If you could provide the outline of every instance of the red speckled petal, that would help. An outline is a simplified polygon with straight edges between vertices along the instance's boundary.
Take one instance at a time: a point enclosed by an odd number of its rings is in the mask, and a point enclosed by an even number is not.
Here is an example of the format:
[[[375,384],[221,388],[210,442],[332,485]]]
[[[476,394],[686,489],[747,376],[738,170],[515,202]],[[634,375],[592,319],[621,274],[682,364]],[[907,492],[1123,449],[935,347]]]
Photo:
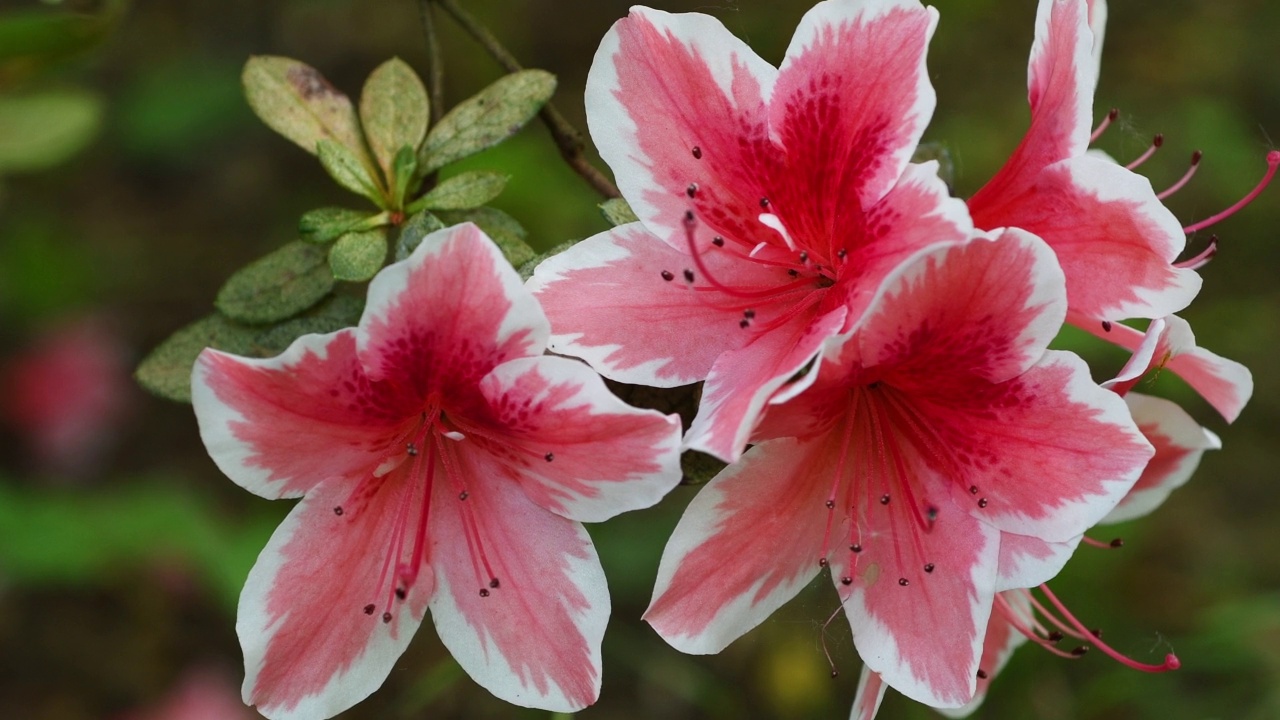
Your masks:
[[[1066,275],[1068,300],[1073,314],[1097,320],[1117,320],[1136,317],[1153,318],[1174,313],[1189,304],[1201,288],[1201,277],[1192,270],[1174,267],[1172,263],[1185,246],[1185,237],[1176,218],[1156,197],[1147,179],[1109,161],[1087,156],[1075,158],[1047,167],[1030,183],[1001,198],[1001,206],[980,208],[970,204],[976,226],[986,228],[1002,226],[1019,227],[1042,237],[1055,251]]]
[[[1155,454],[1131,490],[1114,510],[1103,519],[1103,523],[1121,522],[1146,515],[1163,503],[1174,490],[1187,482],[1198,465],[1204,451],[1221,449],[1221,442],[1215,434],[1202,427],[1181,408],[1171,401],[1136,393],[1128,393],[1125,400],[1143,434],[1155,449]]]
[[[1018,230],[1006,230],[993,240],[979,237],[967,243],[926,249],[904,264],[886,280],[858,332],[863,366],[880,367],[902,389],[934,393],[984,382],[1000,382],[1017,376],[1037,361],[1060,328],[1066,312],[1062,275],[1049,249],[1039,239]]]
[[[861,673],[859,683],[850,717],[850,720],[874,720],[881,704],[887,687],[879,674],[872,671],[864,664]]]
[[[932,115],[937,100],[925,66],[927,46],[938,19],[937,9],[925,7],[915,0],[873,0],[861,2],[820,2],[806,13],[795,32],[778,75],[770,105],[771,128],[785,150],[789,173],[768,195],[793,234],[825,238],[839,235],[845,220],[840,216],[851,207],[868,207],[879,201],[901,176]]]
[[[933,707],[955,707],[971,700],[982,641],[994,595],[999,532],[953,505],[944,492],[923,491],[939,499],[937,518],[929,532],[920,532],[905,503],[870,504],[851,535],[861,543],[861,553],[841,552],[832,558],[832,574],[853,632],[856,646],[867,667],[883,676],[883,681],[902,694]],[[911,458],[912,466],[922,468],[923,458]],[[843,585],[842,577],[852,577],[852,584]]]
[[[1018,588],[1035,587],[1055,577],[1072,556],[1083,536],[1078,536],[1064,542],[1047,542],[1035,537],[1002,532],[996,589],[1000,591]]]
[[[630,407],[610,393],[599,376],[580,362],[563,358],[543,357],[513,360],[496,368],[480,385],[489,402],[497,430],[508,443],[493,448],[535,504],[576,521],[599,522],[626,511],[652,506],[677,484],[682,476],[679,459],[682,427],[678,416]]]
[[[690,290],[682,272],[693,267],[691,256],[667,246],[635,223],[594,236],[541,263],[527,285],[543,307],[552,324],[551,351],[583,358],[602,375],[627,383],[671,387],[705,380],[717,356],[740,345],[751,336],[739,327],[744,306],[741,300],[722,297],[719,293]],[[703,260],[721,282],[747,288],[780,286],[790,281],[783,270],[761,266],[714,250],[706,253]],[[663,280],[663,270],[671,274],[672,281]]]
[[[443,642],[469,676],[496,696],[514,704],[559,712],[574,712],[596,701],[601,679],[600,646],[610,608],[605,578],[592,543],[581,524],[549,512],[531,502],[517,483],[504,479],[502,469],[485,453],[469,448],[466,440],[455,455],[462,478],[484,481],[467,483],[468,499],[460,501],[456,489],[440,487],[432,511],[433,562],[437,572],[437,591],[431,603],[432,618]],[[470,525],[501,586],[491,589],[477,564],[478,553],[467,540]]]
[[[1035,37],[1028,68],[1028,92],[1032,113],[1031,126],[1018,147],[1003,167],[970,201],[976,224],[985,229],[1008,226],[1024,227],[1011,222],[985,221],[991,206],[1003,204],[1009,195],[1017,195],[1033,184],[1039,172],[1048,165],[1084,154],[1089,143],[1093,95],[1097,80],[1097,64],[1093,56],[1093,35],[1089,28],[1088,11],[1086,0],[1041,0],[1038,8]]]
[[[354,331],[346,330],[328,335],[306,335],[299,338],[281,355],[267,359],[244,359],[211,349],[203,351],[193,373],[192,400],[203,443],[213,460],[229,478],[249,490],[267,498],[296,497],[329,478],[358,479],[381,462],[394,439],[397,425],[417,411],[412,402],[384,383],[370,382],[358,361]]]
[[[983,651],[979,666],[985,676],[977,678],[975,695],[970,702],[958,708],[938,708],[938,712],[949,718],[963,718],[977,710],[985,698],[991,682],[1007,663],[1015,650],[1028,640],[1000,611],[992,611],[983,644]],[[1031,606],[1022,592],[1008,592],[1001,595],[1013,611],[1018,613],[1022,623],[1030,622],[1033,616]]]
[[[480,378],[507,359],[542,354],[550,331],[545,316],[493,242],[472,223],[442,229],[427,236],[407,260],[388,266],[370,282],[366,307],[358,328],[357,342],[360,359],[370,378],[385,380],[407,395],[423,399],[435,391],[455,410],[474,401],[470,396]]]
[[[709,654],[718,652],[758,624],[810,582],[818,572],[827,510],[823,505],[838,459],[839,437],[824,436],[809,442],[786,439],[764,442],[750,449],[741,460],[712,479],[690,503],[663,552],[653,598],[644,617],[669,644],[686,653]]]
[[[744,347],[724,353],[717,360],[704,386],[699,410],[685,438],[686,448],[702,451],[731,463],[740,456],[767,402],[784,387],[793,376],[816,358],[826,343],[838,333],[845,324],[846,312],[842,307],[820,315],[810,308],[780,326],[758,334]],[[802,390],[814,376],[810,375],[784,389],[788,396]],[[756,323],[767,324],[773,319],[766,314],[757,314]],[[742,332],[755,332],[753,327]]]
[[[393,471],[371,489],[360,503],[348,502],[352,487],[344,482],[327,482],[311,490],[274,533],[249,575],[239,601],[237,630],[245,657],[244,699],[272,720],[306,720],[330,717],[356,704],[381,685],[420,624],[433,588],[431,571],[421,573],[404,601],[391,601],[392,621],[384,624],[382,614],[387,611],[389,588],[379,586],[380,571],[388,552],[392,528],[401,507],[419,508],[422,486]],[[345,504],[345,512],[339,517],[332,508]],[[376,605],[372,615],[363,611],[367,604]],[[417,524],[417,517],[409,518],[410,527]]]
[[[757,221],[774,147],[768,133],[766,105],[777,70],[763,60],[715,19],[698,13],[672,14],[636,6],[628,17],[615,24],[601,42],[588,77],[585,101],[590,132],[602,157],[614,171],[618,186],[641,221],[656,235],[680,249],[685,243],[681,221],[687,210],[696,208],[707,234],[719,233],[750,248],[760,241],[776,241],[777,235]],[[696,201],[686,195],[690,183],[698,183]]]

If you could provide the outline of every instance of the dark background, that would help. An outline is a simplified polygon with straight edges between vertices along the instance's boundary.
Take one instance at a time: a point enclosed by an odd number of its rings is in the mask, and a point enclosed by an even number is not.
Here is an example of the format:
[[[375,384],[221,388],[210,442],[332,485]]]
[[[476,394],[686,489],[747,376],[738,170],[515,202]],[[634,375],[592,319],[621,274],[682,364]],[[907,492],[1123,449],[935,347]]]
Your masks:
[[[11,367],[52,331],[83,321],[104,331],[121,362],[95,382],[119,387],[122,398],[97,433],[103,450],[69,467],[32,450],[19,417],[0,438],[0,717],[58,720],[112,717],[156,703],[194,676],[234,692],[242,673],[234,630],[234,601],[244,574],[287,506],[252,497],[221,476],[202,450],[190,408],[147,397],[127,379],[130,366],[173,331],[207,312],[220,285],[238,267],[293,238],[298,215],[314,206],[361,203],[331,183],[313,159],[260,124],[241,97],[238,72],[249,54],[278,54],[303,59],[353,96],[373,67],[396,54],[425,74],[425,50],[416,3],[409,0],[176,1],[135,3],[102,46],[38,74],[0,78],[0,96],[62,86],[88,90],[101,101],[102,117],[93,143],[52,170],[0,177],[0,367]],[[1179,672],[1148,677],[1095,654],[1070,662],[1031,647],[1019,651],[978,718],[1280,718],[1280,577],[1276,433],[1280,425],[1278,286],[1280,188],[1272,188],[1248,210],[1218,226],[1222,252],[1203,271],[1206,289],[1186,313],[1202,345],[1249,365],[1257,376],[1255,399],[1232,427],[1166,374],[1153,392],[1176,398],[1224,440],[1225,450],[1208,454],[1194,480],[1151,517],[1114,529],[1127,543],[1119,552],[1083,548],[1053,586],[1085,622],[1103,627],[1114,647],[1146,661],[1175,650],[1184,664]],[[1098,145],[1124,161],[1140,154],[1159,131],[1166,147],[1142,168],[1159,190],[1181,176],[1194,149],[1206,152],[1198,177],[1168,204],[1188,224],[1229,205],[1255,185],[1280,123],[1280,3],[1263,0],[1113,0],[1095,117],[1119,105],[1122,119]],[[592,528],[614,593],[602,698],[582,718],[777,718],[846,717],[860,666],[842,617],[822,628],[838,603],[826,576],[720,656],[693,659],[668,648],[642,621],[662,544],[695,489],[681,488],[657,507]],[[1026,127],[1025,66],[1036,8],[1032,0],[940,0],[941,21],[929,57],[940,104],[926,138],[949,148],[959,195],[970,195],[998,168]],[[597,42],[628,5],[610,0],[476,0],[468,5],[527,66],[545,68],[561,77],[554,103],[583,128],[582,88]],[[514,176],[499,205],[528,225],[533,245],[544,248],[606,229],[591,191],[561,163],[543,127],[533,124],[513,140],[457,167],[498,169]],[[498,702],[461,673],[426,624],[383,688],[342,718],[549,717]],[[663,10],[709,12],[776,65],[808,2],[655,2]],[[441,16],[449,105],[498,77],[497,65]],[[881,718],[937,717],[890,691]],[[1099,380],[1110,376],[1124,358],[1090,350]],[[841,674],[833,681],[822,648],[823,637]],[[41,4],[2,0],[0,10]]]

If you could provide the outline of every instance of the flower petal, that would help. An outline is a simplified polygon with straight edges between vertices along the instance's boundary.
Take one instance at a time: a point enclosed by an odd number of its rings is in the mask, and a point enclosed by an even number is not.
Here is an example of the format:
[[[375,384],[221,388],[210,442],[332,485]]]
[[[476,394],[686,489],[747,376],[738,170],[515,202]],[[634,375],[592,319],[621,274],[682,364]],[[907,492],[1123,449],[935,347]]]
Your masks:
[[[1035,537],[1010,533],[1001,533],[997,586],[997,591],[1035,587],[1055,577],[1072,556],[1083,536],[1078,536],[1065,542],[1047,542]]]
[[[1031,181],[994,200],[1000,204],[976,204],[976,195],[969,206],[977,227],[1019,227],[1039,236],[1055,250],[1066,276],[1068,299],[1072,313],[1096,320],[1161,317],[1185,308],[1198,293],[1202,280],[1196,272],[1172,265],[1186,243],[1178,220],[1157,198],[1146,178],[1105,160],[1085,156],[1074,158],[1047,167]]]
[[[685,653],[714,654],[757,625],[809,583],[818,572],[828,511],[824,504],[836,467],[839,439],[825,436],[807,443],[788,438],[760,443],[743,455],[742,459],[713,478],[690,503],[663,552],[652,601],[643,618],[671,645]]]
[[[961,718],[970,715],[982,704],[991,682],[1007,663],[1016,649],[1026,642],[1027,638],[1015,628],[1002,611],[992,610],[983,644],[983,651],[979,666],[983,674],[978,677],[973,700],[958,708],[939,708],[938,712],[949,718]],[[1007,592],[1000,595],[1009,611],[1017,613],[1023,622],[1028,623],[1033,619],[1032,611],[1026,595],[1020,592]]]
[[[635,6],[629,16],[616,23],[602,40],[588,76],[585,101],[590,132],[603,159],[613,170],[620,190],[647,229],[679,249],[685,245],[681,219],[693,204],[685,193],[691,182],[699,185],[697,204],[700,218],[718,233],[752,245],[772,238],[774,233],[756,221],[761,196],[760,159],[772,151],[767,124],[766,106],[777,71],[712,17],[695,13],[673,14]]]
[[[739,326],[743,311],[741,307],[730,307],[718,297],[705,298],[683,281],[683,271],[693,266],[690,256],[665,245],[637,224],[628,225],[589,238],[539,264],[528,285],[552,322],[551,351],[583,358],[602,375],[625,383],[672,387],[704,380],[719,354],[741,345],[747,336]],[[780,284],[788,279],[781,271],[733,259],[724,253],[708,252],[702,258],[722,282],[745,286]],[[674,280],[664,281],[663,271],[670,273]]]
[[[817,357],[827,341],[836,335],[845,324],[846,310],[839,307],[820,316],[811,310],[805,310],[779,327],[760,332],[745,346],[722,354],[716,361],[704,385],[700,406],[685,439],[686,448],[701,451],[731,463],[740,457],[766,403],[798,373]],[[812,374],[787,391],[788,396],[803,389],[813,379]],[[757,316],[760,322],[768,322],[768,316]],[[755,332],[751,327],[743,332]]]
[[[1049,542],[1065,542],[1081,534],[1111,511],[1133,484],[1154,452],[1134,424],[1121,398],[1091,382],[1087,365],[1073,354],[1050,350],[1042,361],[1018,379],[992,388],[993,396],[967,398],[954,396],[920,406],[942,442],[953,450],[951,494],[961,506],[1004,532],[1034,536]]]
[[[572,520],[599,522],[625,511],[652,506],[677,484],[682,476],[679,458],[682,429],[679,417],[631,407],[611,394],[598,375],[579,362],[554,356],[512,360],[499,366],[481,381],[481,388],[495,416],[498,431],[509,448],[520,450],[501,458],[528,496],[538,505]]]
[[[854,635],[855,644],[867,667],[883,676],[884,682],[908,697],[934,707],[956,707],[968,701],[972,695],[984,631],[992,605],[996,578],[999,532],[955,506],[943,493],[938,493],[940,507],[930,532],[918,532],[904,503],[889,504],[884,512],[867,512],[852,536],[860,539],[860,553],[842,552],[832,559],[832,572]],[[915,538],[908,541],[903,532],[915,532]],[[848,586],[843,583],[844,576],[853,580]]]
[[[872,671],[864,664],[862,670],[851,713],[850,720],[874,720],[881,704],[887,687],[879,674]]]
[[[384,384],[368,381],[357,358],[355,332],[345,330],[327,335],[303,335],[277,358],[246,359],[209,349],[200,354],[193,373],[192,401],[203,441],[212,459],[229,478],[252,492],[267,498],[297,497],[328,478],[358,479],[380,463],[394,434],[392,429],[406,415],[405,399]]]
[[[811,237],[829,237],[852,206],[869,207],[881,199],[901,176],[932,115],[937,100],[925,64],[927,47],[939,17],[936,9],[923,7],[917,0],[875,0],[871,2],[820,2],[806,13],[793,36],[776,81],[770,105],[770,126],[786,152],[789,182],[766,193],[795,233]]]
[[[354,705],[380,686],[418,628],[433,588],[431,572],[420,573],[404,601],[392,600],[391,589],[380,581],[381,569],[388,556],[394,525],[404,509],[420,508],[421,487],[392,473],[357,502],[350,502],[351,484],[337,481],[322,483],[308,492],[272,536],[249,575],[241,595],[237,616],[237,632],[245,655],[246,672],[243,691],[245,701],[273,720],[328,718]],[[392,621],[384,622],[381,615],[389,610]],[[417,517],[408,517],[409,526],[417,525]],[[345,507],[341,516],[334,512],[339,505]]]
[[[1130,392],[1124,398],[1140,430],[1155,448],[1155,454],[1134,486],[1114,510],[1100,522],[1107,523],[1121,522],[1146,515],[1160,505],[1174,490],[1187,482],[1199,463],[1204,451],[1221,449],[1221,442],[1215,434],[1202,427],[1175,403],[1159,398]]]
[[[531,502],[517,484],[507,479],[486,453],[468,448],[469,439],[451,456],[461,481],[474,478],[482,481],[466,483],[467,498],[461,501],[455,487],[437,491],[431,527],[437,591],[431,602],[432,617],[442,641],[469,676],[499,698],[518,705],[572,713],[594,702],[599,695],[601,666],[600,646],[610,609],[605,578],[596,551],[582,525],[549,512]],[[489,572],[501,582],[498,588],[491,588]]]
[[[1016,376],[1036,362],[1060,327],[1066,311],[1062,274],[1050,251],[1038,238],[1016,229],[1005,230],[992,241],[980,236],[965,244],[927,248],[902,265],[882,285],[859,330],[862,364],[867,367],[892,367],[896,382],[934,394],[944,385],[971,385],[975,378],[997,383]]]
[[[439,230],[427,236],[407,260],[387,266],[370,282],[367,303],[356,334],[359,357],[371,379],[384,379],[399,385],[402,393],[422,399],[435,391],[455,406],[469,402],[469,389],[498,364],[510,359],[542,353],[549,335],[548,321],[515,272],[491,240],[474,224],[466,223]],[[468,397],[454,398],[460,392]]]

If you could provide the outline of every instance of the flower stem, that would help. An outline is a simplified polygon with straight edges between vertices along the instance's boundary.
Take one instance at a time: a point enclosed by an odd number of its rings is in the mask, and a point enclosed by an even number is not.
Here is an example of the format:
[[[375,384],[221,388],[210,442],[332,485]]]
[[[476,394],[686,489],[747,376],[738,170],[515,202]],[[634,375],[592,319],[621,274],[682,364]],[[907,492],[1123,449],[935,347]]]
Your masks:
[[[563,158],[573,171],[583,178],[593,189],[605,198],[615,198],[621,195],[617,188],[609,178],[589,161],[584,151],[585,143],[581,132],[571,125],[551,103],[547,103],[540,112],[540,117],[547,127]],[[485,26],[481,24],[454,0],[432,0],[446,12],[493,57],[495,61],[509,73],[517,72],[523,69],[518,61]],[[424,5],[429,4],[428,0],[423,0]]]
[[[426,82],[429,100],[430,124],[434,126],[443,114],[443,61],[439,41],[436,33],[431,0],[419,0],[419,12],[426,42],[428,57],[428,70]]]

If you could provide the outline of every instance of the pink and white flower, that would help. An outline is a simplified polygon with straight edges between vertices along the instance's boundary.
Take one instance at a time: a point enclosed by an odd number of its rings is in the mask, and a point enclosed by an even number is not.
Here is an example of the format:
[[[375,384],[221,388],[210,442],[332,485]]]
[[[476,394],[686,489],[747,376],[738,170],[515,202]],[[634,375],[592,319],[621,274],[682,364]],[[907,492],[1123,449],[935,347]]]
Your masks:
[[[759,623],[826,567],[830,568],[862,659],[888,686],[935,707],[960,707],[973,697],[983,641],[996,591],[1039,584],[1058,572],[1085,529],[1105,517],[1131,487],[1152,453],[1119,397],[1091,382],[1085,363],[1068,353],[1045,350],[1067,313],[1063,275],[1047,244],[1013,228],[996,236],[923,249],[887,276],[852,335],[829,340],[815,381],[784,404],[770,405],[742,459],[718,475],[691,503],[665,550],[647,619],[666,640],[684,652],[714,653]],[[854,713],[877,705],[866,696]],[[879,695],[880,678],[863,685]]]
[[[241,596],[237,628],[246,658],[245,699],[270,718],[327,718],[357,703],[381,684],[429,609],[441,639],[472,678],[504,700],[527,706],[572,712],[595,701],[600,687],[600,644],[610,607],[604,574],[582,523],[653,504],[678,482],[679,419],[627,406],[609,393],[600,378],[579,362],[542,355],[549,331],[546,319],[494,245],[475,226],[463,224],[429,235],[409,259],[385,268],[370,284],[368,302],[358,327],[326,335],[304,335],[276,359],[250,360],[210,350],[201,355],[193,376],[193,401],[205,446],[222,471],[243,487],[266,498],[303,497],[261,553]]]
[[[640,221],[600,234],[541,264],[529,284],[553,323],[551,350],[583,358],[607,377],[630,383],[669,387],[705,380],[701,406],[686,438],[686,446],[732,461],[741,454],[759,415],[793,375],[813,361],[825,340],[854,326],[883,278],[914,252],[935,242],[963,242],[973,229],[963,203],[950,197],[933,164],[908,164],[936,103],[924,58],[938,15],[915,0],[827,0],[805,14],[778,69],[765,62],[714,19],[700,14],[670,14],[637,6],[602,41],[588,79],[586,103],[591,134]]]

